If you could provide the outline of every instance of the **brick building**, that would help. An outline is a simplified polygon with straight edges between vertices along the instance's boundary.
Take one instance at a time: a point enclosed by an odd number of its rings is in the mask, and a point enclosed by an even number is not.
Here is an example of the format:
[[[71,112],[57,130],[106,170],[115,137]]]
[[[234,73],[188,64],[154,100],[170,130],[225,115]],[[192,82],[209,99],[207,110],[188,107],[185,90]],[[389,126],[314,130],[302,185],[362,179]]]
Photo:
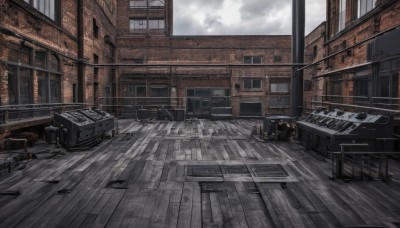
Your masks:
[[[120,97],[170,97],[170,99],[148,99],[147,103],[158,104],[164,104],[186,109],[188,115],[199,116],[208,116],[210,107],[217,106],[232,106],[233,116],[260,116],[271,113],[289,113],[289,99],[291,60],[290,36],[173,36],[172,31],[172,1],[118,0],[118,20],[117,51],[119,82],[120,87],[118,91]],[[146,104],[145,100],[126,100],[120,99],[121,104]]]
[[[317,47],[316,57],[311,65],[307,67],[308,77],[313,78],[315,82],[322,83],[324,92],[323,100],[332,105],[345,103],[347,108],[362,106],[372,106],[387,109],[398,109],[399,99],[399,93],[400,47],[397,43],[400,38],[400,1],[392,0],[361,0],[357,1],[341,0],[327,0],[327,15],[325,47],[321,49]],[[309,39],[318,34],[310,34]],[[317,91],[315,95],[321,95]],[[310,45],[308,51],[313,47]]]
[[[326,22],[323,22],[316,28],[305,37],[305,62],[310,63],[317,62],[318,64],[308,67],[304,70],[304,84],[303,88],[304,92],[304,104],[305,110],[309,110],[316,106],[311,101],[320,101],[324,93],[325,84],[323,78],[318,76],[324,68],[324,62],[320,61],[325,57],[325,52],[326,28]]]
[[[15,129],[49,122],[49,114],[54,106],[65,105],[71,103],[86,103],[91,104],[99,102],[97,97],[104,96],[111,88],[115,79],[113,68],[106,69],[96,68],[92,65],[101,62],[115,62],[116,10],[116,0],[78,1],[42,0],[0,0],[0,9],[0,67],[0,104],[2,108],[0,133],[4,134]],[[14,111],[18,107],[43,107],[40,113],[36,113],[38,109],[32,112]]]

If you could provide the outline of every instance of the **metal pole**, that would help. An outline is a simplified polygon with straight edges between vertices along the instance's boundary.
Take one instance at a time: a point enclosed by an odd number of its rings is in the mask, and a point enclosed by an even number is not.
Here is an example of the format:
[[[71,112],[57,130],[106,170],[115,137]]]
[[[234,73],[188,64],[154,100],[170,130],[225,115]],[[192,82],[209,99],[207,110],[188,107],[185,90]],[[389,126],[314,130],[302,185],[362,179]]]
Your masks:
[[[292,3],[292,61],[294,64],[304,62],[304,45],[305,23],[305,0],[293,0]],[[292,74],[291,97],[291,111],[292,115],[297,117],[301,115],[303,108],[303,70],[297,70],[301,68],[294,65]]]

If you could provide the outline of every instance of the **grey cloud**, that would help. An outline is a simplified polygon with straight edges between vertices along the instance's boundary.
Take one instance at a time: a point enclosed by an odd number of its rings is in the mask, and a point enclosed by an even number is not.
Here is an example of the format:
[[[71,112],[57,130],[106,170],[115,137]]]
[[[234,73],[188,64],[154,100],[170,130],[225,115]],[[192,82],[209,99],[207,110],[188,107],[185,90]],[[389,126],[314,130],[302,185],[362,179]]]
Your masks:
[[[255,17],[259,16],[266,15],[273,12],[278,11],[288,4],[288,1],[264,0],[245,0],[243,5],[240,10],[242,19],[246,20]]]
[[[241,19],[239,23],[231,24],[224,21],[217,13],[219,10],[223,10],[224,1],[228,2],[232,0],[174,0],[174,34],[177,35],[278,35],[291,34],[291,8],[292,0],[242,0],[243,4],[237,16]],[[323,21],[325,20],[325,0],[306,0],[306,35],[310,32]],[[196,12],[204,12],[206,18],[200,23],[198,19],[193,17]]]

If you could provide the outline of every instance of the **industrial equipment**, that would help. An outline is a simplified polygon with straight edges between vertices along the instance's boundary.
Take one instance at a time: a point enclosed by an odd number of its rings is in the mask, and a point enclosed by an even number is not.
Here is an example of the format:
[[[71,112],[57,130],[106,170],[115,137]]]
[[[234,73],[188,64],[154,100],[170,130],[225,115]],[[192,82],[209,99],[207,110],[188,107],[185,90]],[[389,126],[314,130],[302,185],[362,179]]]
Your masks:
[[[268,116],[264,117],[263,124],[263,133],[264,137],[269,138],[273,137],[277,140],[284,140],[289,138],[294,135],[295,131],[295,127],[294,120],[292,117],[281,115],[271,115],[273,116]]]
[[[303,120],[297,121],[298,127],[298,138],[307,146],[327,156],[329,156],[331,152],[341,151],[340,144],[354,144],[367,143],[368,147],[364,148],[365,151],[395,151],[395,144],[392,140],[394,133],[394,119],[392,116],[368,114],[363,112],[359,113],[347,112],[340,110],[317,109],[311,113]]]
[[[71,111],[58,114],[54,114],[55,125],[60,128],[60,142],[64,147],[71,148],[86,147],[91,146],[98,143],[102,138],[107,131],[113,130],[114,126],[114,117],[105,112],[98,110],[91,110],[85,109],[83,110]]]

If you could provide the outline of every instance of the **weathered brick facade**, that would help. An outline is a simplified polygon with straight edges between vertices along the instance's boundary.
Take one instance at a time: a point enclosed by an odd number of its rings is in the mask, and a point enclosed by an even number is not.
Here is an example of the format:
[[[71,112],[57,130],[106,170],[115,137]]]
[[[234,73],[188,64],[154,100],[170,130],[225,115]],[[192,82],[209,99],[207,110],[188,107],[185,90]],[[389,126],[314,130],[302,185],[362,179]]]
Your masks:
[[[351,105],[373,105],[380,108],[391,109],[398,109],[398,100],[400,88],[399,79],[399,61],[400,48],[393,43],[399,36],[398,29],[400,25],[400,2],[391,0],[370,1],[368,5],[358,5],[357,1],[333,0],[327,0],[327,16],[325,48],[319,50],[318,57],[312,62],[317,63],[307,69],[308,77],[312,76],[319,81],[323,81],[326,98],[329,102],[344,103]]]
[[[188,97],[187,90],[191,88],[222,88],[229,89],[232,100],[233,116],[242,116],[240,109],[240,103],[257,103],[261,105],[261,109],[257,116],[274,113],[289,113],[289,104],[279,107],[272,107],[269,101],[271,96],[277,99],[289,96],[291,67],[281,65],[290,64],[291,60],[290,36],[175,36],[171,35],[172,27],[172,1],[165,1],[165,7],[148,10],[144,8],[130,6],[128,0],[119,0],[118,5],[118,34],[117,38],[118,54],[118,63],[125,64],[133,64],[141,62],[133,67],[118,67],[121,88],[119,92],[121,97],[132,96],[126,86],[142,84],[147,86],[147,90],[153,85],[164,85],[170,90],[176,90],[176,95],[169,92],[169,96]],[[165,29],[154,30],[138,29],[129,29],[129,20],[146,17],[150,18],[165,19]],[[256,79],[261,81],[261,87],[254,89],[245,89],[242,81],[246,79]],[[281,92],[270,92],[270,82],[287,83],[287,91]],[[244,64],[245,56],[252,57],[261,57],[262,61],[258,64]],[[149,64],[157,64],[162,65],[157,67],[145,66]],[[179,101],[178,106],[185,106],[185,102]]]

